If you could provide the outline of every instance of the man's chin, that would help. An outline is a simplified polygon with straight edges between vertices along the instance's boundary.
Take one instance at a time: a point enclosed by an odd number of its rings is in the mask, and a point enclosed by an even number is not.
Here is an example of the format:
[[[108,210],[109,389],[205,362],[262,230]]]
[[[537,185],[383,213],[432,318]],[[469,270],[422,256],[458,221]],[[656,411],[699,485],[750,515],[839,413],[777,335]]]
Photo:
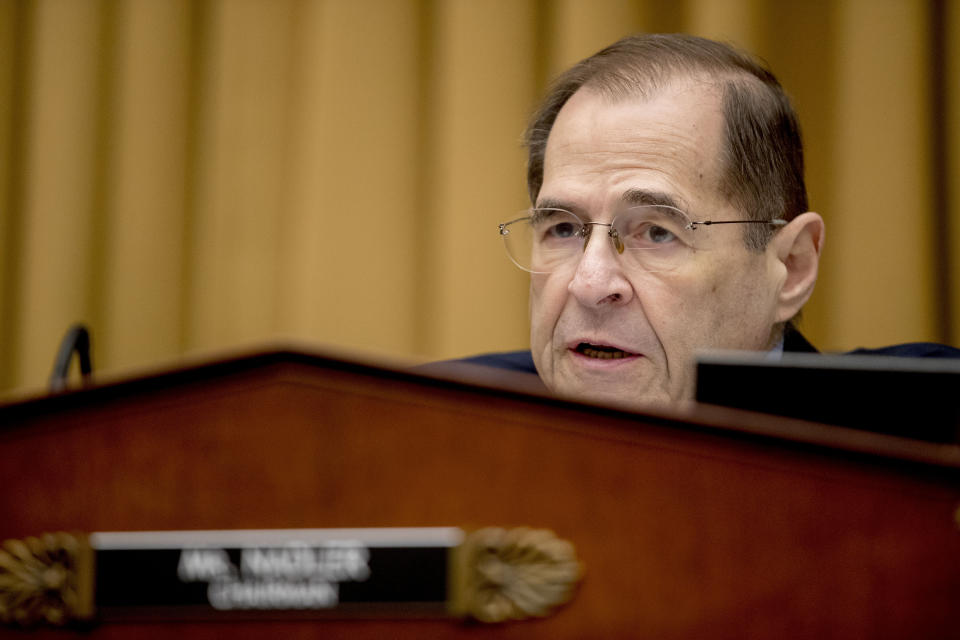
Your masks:
[[[556,395],[569,399],[603,406],[632,409],[657,408],[676,406],[685,400],[682,398],[674,398],[664,389],[647,381],[629,381],[619,380],[614,384],[597,384],[593,381],[562,379],[546,383],[547,387]]]

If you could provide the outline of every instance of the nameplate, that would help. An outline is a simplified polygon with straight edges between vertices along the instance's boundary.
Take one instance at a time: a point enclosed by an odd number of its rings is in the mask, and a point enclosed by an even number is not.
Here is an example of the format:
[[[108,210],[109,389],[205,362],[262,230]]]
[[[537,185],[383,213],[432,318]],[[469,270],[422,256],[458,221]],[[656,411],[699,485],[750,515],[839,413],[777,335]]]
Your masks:
[[[122,620],[151,620],[253,618],[448,616],[494,622],[544,616],[570,599],[583,571],[572,544],[546,529],[488,527],[468,533],[453,527],[419,528],[231,530],[206,531],[102,532],[85,535],[60,532],[4,541],[0,549],[0,624],[24,627],[42,624],[92,624]]]
[[[150,612],[189,617],[292,611],[320,614],[324,612],[445,614],[448,599],[449,551],[462,542],[463,532],[455,528],[387,528],[383,529],[344,529],[99,533],[89,536],[96,563],[95,596],[98,613],[104,618],[141,617]]]

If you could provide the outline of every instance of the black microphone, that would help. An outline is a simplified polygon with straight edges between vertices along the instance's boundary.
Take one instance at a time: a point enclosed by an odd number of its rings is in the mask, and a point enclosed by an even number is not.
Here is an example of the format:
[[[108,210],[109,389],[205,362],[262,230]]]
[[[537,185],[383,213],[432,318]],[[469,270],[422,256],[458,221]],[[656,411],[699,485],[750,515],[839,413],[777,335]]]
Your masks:
[[[65,389],[68,381],[70,365],[74,352],[78,354],[81,374],[84,384],[89,384],[92,371],[92,363],[90,353],[90,335],[88,329],[82,324],[77,323],[70,327],[61,342],[58,351],[49,383],[50,392],[59,392]]]

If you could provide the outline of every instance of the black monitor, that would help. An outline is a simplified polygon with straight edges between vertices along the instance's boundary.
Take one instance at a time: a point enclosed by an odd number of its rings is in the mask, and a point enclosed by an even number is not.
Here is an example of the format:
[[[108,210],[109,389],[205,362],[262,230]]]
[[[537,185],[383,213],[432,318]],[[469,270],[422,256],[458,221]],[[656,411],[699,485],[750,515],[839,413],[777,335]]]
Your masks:
[[[700,402],[767,413],[941,443],[960,443],[960,360],[911,358],[887,356],[785,353],[777,360],[768,354],[752,352],[710,352],[698,355],[696,399]]]

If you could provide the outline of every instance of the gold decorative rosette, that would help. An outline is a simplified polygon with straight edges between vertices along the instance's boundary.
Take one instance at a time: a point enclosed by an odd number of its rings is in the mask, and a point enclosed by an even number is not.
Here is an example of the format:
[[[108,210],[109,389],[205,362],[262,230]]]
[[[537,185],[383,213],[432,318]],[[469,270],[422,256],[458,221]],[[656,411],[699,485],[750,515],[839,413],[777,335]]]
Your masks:
[[[0,623],[27,626],[39,623],[61,625],[73,620],[90,618],[93,610],[92,578],[93,564],[92,552],[83,537],[64,533],[52,533],[37,537],[29,537],[24,540],[11,539],[4,542],[0,554]]]
[[[555,607],[568,601],[583,573],[583,567],[577,559],[573,545],[547,530],[487,528],[470,533],[456,552],[454,612],[463,615],[468,615],[482,622],[500,622],[548,615]]]

